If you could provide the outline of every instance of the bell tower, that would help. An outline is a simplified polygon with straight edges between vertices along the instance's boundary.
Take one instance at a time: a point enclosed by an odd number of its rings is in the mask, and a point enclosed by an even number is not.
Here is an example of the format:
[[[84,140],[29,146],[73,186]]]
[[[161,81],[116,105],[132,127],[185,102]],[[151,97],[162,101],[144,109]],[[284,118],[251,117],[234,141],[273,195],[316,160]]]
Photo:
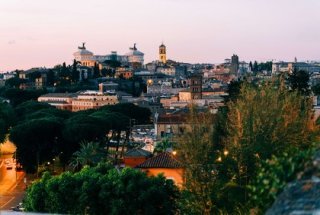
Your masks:
[[[159,47],[159,61],[164,64],[166,64],[167,60],[166,55],[166,46],[162,43]]]

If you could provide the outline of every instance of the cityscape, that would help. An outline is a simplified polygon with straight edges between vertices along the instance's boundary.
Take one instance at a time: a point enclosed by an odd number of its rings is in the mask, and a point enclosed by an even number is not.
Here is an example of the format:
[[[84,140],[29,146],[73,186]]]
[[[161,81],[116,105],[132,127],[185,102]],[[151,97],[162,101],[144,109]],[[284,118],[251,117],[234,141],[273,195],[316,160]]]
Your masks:
[[[12,0],[0,7],[1,44],[0,65],[0,214],[184,214],[188,215],[231,214],[269,215],[286,214],[317,214],[320,210],[320,39],[319,12],[320,2],[309,0],[303,2],[284,0],[255,3],[244,0],[223,2],[212,0],[175,0],[155,1],[140,0],[115,2],[95,0],[89,4],[83,0],[66,2],[59,0],[53,2]],[[285,9],[292,11],[290,17],[277,13]]]

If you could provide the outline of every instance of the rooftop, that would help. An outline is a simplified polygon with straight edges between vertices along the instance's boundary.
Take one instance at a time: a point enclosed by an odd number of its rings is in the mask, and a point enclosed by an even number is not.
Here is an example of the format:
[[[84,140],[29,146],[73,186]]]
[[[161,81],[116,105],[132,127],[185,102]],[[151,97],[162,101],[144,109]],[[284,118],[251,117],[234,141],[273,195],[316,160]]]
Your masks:
[[[132,149],[128,151],[124,154],[124,157],[150,157],[152,155],[151,152],[145,150],[138,148],[140,149]]]
[[[141,164],[136,167],[138,168],[180,168],[184,167],[182,165],[171,153],[167,152],[164,152],[160,154],[147,160]]]

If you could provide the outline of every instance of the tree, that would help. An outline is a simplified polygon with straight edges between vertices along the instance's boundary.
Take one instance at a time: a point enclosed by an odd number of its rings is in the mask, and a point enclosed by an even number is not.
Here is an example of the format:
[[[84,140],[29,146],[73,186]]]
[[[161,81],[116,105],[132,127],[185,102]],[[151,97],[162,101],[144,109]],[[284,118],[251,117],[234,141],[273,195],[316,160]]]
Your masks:
[[[37,100],[38,97],[46,93],[46,90],[40,89],[42,90],[25,90],[14,88],[9,88],[11,89],[6,89],[3,93],[3,97],[4,97],[10,100],[10,104],[14,107],[26,101],[33,100]]]
[[[37,171],[39,164],[50,160],[55,156],[57,147],[56,138],[61,136],[62,120],[58,118],[42,118],[40,119],[36,119],[24,122],[15,126],[10,130],[10,134],[9,138],[17,147],[17,157],[20,162],[28,173],[33,173]]]
[[[262,162],[257,174],[252,182],[249,186],[249,193],[251,204],[255,207],[258,212],[262,214],[269,208],[270,208],[279,193],[281,193],[287,184],[288,183],[296,179],[298,175],[306,169],[307,164],[312,163],[312,159],[316,149],[305,150],[293,149],[289,152],[278,156],[273,155],[270,159]]]
[[[120,103],[115,105],[109,106],[105,106],[100,109],[101,110],[107,110],[105,111],[120,113],[130,118],[130,119],[134,119],[136,124],[146,124],[150,123],[150,119],[151,113],[149,109],[140,107],[131,103]]]
[[[227,101],[230,100],[235,100],[238,96],[240,93],[240,89],[243,82],[241,81],[234,80],[229,83],[227,91],[228,95]]]
[[[10,127],[11,126],[13,125],[15,120],[15,116],[14,112],[12,108],[9,104],[4,103],[0,103],[0,145],[5,139],[7,134]]]
[[[256,61],[255,60],[253,65],[252,69],[253,67],[252,71],[256,73],[257,71],[258,73],[258,62]]]
[[[15,112],[19,121],[23,121],[29,114],[33,114],[38,111],[42,110],[51,109],[55,109],[54,107],[46,103],[37,102],[37,101],[30,100],[25,102],[24,102],[15,107]]]
[[[79,71],[77,69],[78,62],[74,59],[72,66],[71,77],[72,82],[75,83],[79,81],[80,75]]]
[[[73,168],[74,170],[78,170],[87,165],[92,166],[96,165],[101,161],[104,156],[103,150],[100,147],[99,143],[91,142],[85,142],[85,141],[80,143],[80,149],[76,152],[74,153],[70,164]]]
[[[96,63],[95,62],[93,69],[93,76],[94,78],[98,78],[100,76],[100,72],[99,65]]]
[[[225,163],[223,163],[225,171],[228,171],[234,174],[229,175],[229,180],[238,188],[243,190],[243,200],[248,200],[248,194],[247,187],[252,180],[256,175],[262,161],[271,159],[272,155],[280,156],[284,153],[296,148],[301,150],[308,149],[319,133],[319,129],[315,124],[313,119],[312,102],[307,98],[303,97],[296,91],[291,92],[287,90],[282,81],[280,81],[280,85],[276,85],[275,82],[267,82],[259,87],[246,83],[242,85],[238,99],[234,101],[229,101],[227,105],[228,110],[226,127],[227,135],[224,139],[224,147],[228,150],[229,156]]]
[[[289,86],[290,86],[292,90],[296,90],[302,94],[305,95],[309,95],[310,91],[309,81],[310,77],[309,73],[303,70],[299,70],[295,69],[294,70],[291,75],[290,73],[289,76],[288,80],[289,82]]]
[[[21,86],[19,85],[25,82],[24,80],[19,78],[20,77],[14,77],[12,78],[11,78],[7,80],[6,79],[5,86],[12,88],[18,88]]]
[[[55,74],[53,70],[51,69],[49,69],[47,73],[47,85],[50,86],[54,86],[55,80]]]
[[[183,162],[185,170],[184,174],[185,180],[185,189],[183,192],[182,209],[185,213],[192,214],[210,214],[216,212],[216,206],[212,196],[217,185],[216,176],[216,166],[218,163],[219,153],[215,149],[215,143],[213,142],[214,124],[214,119],[212,114],[208,113],[197,113],[195,107],[192,107],[188,121],[188,125],[184,134],[177,142],[177,157]]]
[[[117,170],[106,164],[100,164],[96,167],[92,168],[88,167],[84,168],[79,172],[74,174],[67,172],[59,176],[51,176],[45,173],[42,179],[34,183],[28,188],[24,204],[27,211],[56,213],[67,214],[112,214],[116,215],[139,214],[176,214],[177,210],[177,201],[179,194],[177,187],[173,184],[172,180],[166,180],[163,176],[149,177],[144,173],[138,170],[130,169]]]
[[[59,85],[63,86],[70,85],[71,79],[71,73],[69,68],[67,67],[65,62],[58,68],[60,69],[59,74]]]

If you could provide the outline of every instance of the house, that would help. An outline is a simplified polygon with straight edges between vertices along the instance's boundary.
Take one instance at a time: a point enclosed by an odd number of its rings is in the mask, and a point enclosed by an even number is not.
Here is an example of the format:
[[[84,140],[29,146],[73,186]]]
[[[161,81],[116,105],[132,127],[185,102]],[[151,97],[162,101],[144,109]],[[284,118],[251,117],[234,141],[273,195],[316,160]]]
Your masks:
[[[137,150],[136,148],[128,151],[124,154],[124,163],[126,167],[131,167],[133,168],[144,162],[149,158],[152,156],[151,152],[138,148]]]
[[[187,114],[181,113],[173,113],[171,114],[163,114],[157,115],[156,119],[155,120],[155,132],[157,139],[159,139],[163,137],[169,137],[182,135],[184,131],[187,121]]]
[[[176,185],[180,187],[184,184],[183,173],[184,173],[184,169],[182,163],[179,162],[172,153],[168,152],[164,152],[159,154],[154,157],[147,159],[147,160],[136,167],[147,173],[148,176],[157,176],[158,174],[162,174],[168,179],[169,179],[173,180]]]

